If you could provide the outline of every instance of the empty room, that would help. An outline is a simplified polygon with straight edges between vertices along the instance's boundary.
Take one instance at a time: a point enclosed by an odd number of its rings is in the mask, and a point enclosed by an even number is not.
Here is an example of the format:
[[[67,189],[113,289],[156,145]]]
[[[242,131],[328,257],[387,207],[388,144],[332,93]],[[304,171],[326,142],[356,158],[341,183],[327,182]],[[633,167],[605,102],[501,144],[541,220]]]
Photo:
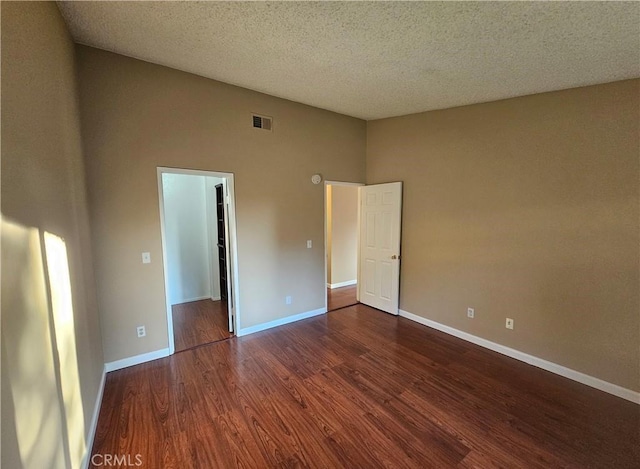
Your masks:
[[[1,1],[0,207],[1,211],[1,465],[2,469],[151,468],[640,468],[640,2],[305,2]]]

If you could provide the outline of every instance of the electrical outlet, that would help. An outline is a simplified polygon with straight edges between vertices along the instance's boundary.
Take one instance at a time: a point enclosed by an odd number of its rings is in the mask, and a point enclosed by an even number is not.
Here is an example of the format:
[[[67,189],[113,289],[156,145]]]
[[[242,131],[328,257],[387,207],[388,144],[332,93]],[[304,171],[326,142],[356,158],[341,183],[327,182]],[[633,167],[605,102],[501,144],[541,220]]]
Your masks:
[[[288,305],[292,304],[292,297],[290,296],[286,296],[285,301],[286,304]]]
[[[307,248],[310,249],[312,248],[312,240],[307,240]]]
[[[137,329],[137,337],[140,338],[141,338],[146,336],[146,331],[145,326],[138,326]]]
[[[506,322],[505,327],[508,329],[513,330],[514,328],[514,320],[510,318],[506,318]]]
[[[475,314],[474,308],[467,308],[467,317],[470,318],[474,318],[474,314]]]

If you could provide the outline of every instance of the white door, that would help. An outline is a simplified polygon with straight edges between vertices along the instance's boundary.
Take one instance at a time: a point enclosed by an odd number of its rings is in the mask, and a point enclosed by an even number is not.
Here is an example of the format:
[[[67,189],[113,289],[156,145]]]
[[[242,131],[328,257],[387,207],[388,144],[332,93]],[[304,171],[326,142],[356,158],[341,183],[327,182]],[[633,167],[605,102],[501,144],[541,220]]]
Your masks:
[[[360,249],[359,302],[392,314],[398,315],[399,299],[400,246],[402,195],[402,182],[382,184],[360,187]]]
[[[224,202],[223,200],[225,239],[225,258],[226,260],[225,265],[226,269],[225,276],[227,280],[227,300],[228,322],[228,331],[235,334],[235,302],[232,278],[232,264],[230,261],[230,246],[232,239],[230,235],[229,224],[229,212],[230,198],[227,179],[225,177],[222,182],[223,186]]]

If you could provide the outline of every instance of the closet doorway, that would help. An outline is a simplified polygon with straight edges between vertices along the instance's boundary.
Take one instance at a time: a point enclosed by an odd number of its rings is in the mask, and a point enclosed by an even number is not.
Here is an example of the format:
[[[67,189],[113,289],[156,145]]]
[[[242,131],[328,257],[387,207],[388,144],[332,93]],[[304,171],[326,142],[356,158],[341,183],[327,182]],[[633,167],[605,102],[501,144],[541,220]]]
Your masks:
[[[236,310],[233,299],[233,279],[234,263],[232,257],[235,245],[235,220],[232,193],[233,178],[231,174],[167,168],[158,168],[158,175],[168,328],[171,353],[230,338],[234,333],[236,321]]]

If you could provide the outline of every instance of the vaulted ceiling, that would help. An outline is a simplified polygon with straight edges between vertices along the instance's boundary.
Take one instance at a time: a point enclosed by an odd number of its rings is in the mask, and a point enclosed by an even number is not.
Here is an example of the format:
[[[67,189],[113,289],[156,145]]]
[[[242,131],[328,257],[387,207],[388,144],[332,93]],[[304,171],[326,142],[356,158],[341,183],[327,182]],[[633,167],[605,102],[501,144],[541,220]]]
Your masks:
[[[634,2],[131,2],[94,1],[88,2],[57,2],[76,42],[152,62],[310,105],[369,120],[624,79],[640,76],[640,3]]]

